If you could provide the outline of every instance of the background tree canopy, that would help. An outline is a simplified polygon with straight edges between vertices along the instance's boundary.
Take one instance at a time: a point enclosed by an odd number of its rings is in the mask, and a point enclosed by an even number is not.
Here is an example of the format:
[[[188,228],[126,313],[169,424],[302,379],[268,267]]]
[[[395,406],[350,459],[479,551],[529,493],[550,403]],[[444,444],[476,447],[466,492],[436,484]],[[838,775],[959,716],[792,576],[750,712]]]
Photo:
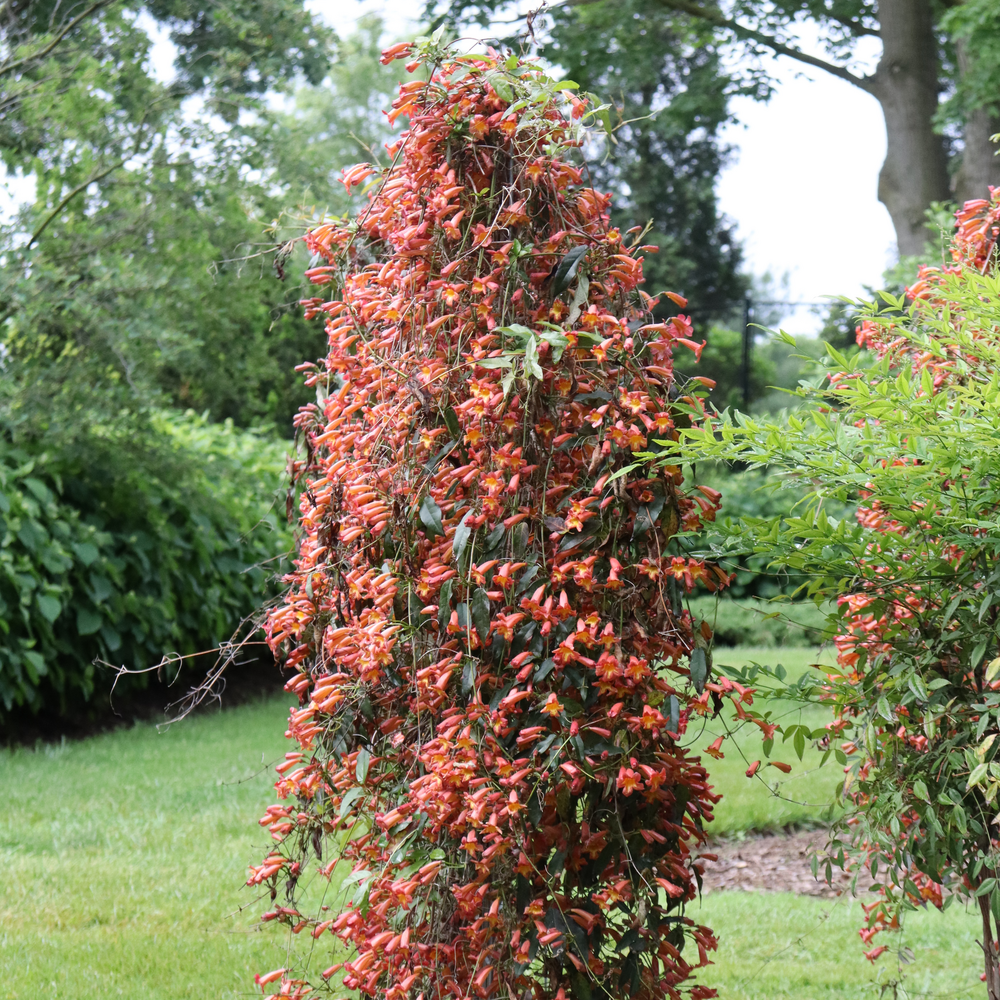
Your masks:
[[[765,97],[770,93],[763,57],[783,56],[835,76],[872,95],[881,104],[889,149],[879,179],[879,196],[892,218],[901,255],[920,255],[927,241],[925,214],[935,203],[984,197],[988,184],[1000,185],[1000,165],[991,136],[1000,131],[1000,62],[997,58],[1000,16],[994,0],[939,3],[929,0],[736,0],[724,9],[690,0],[652,0],[644,6],[643,16],[671,18],[675,24],[685,25],[716,48],[735,48],[740,57],[742,85]],[[487,24],[498,10],[513,11],[507,0],[463,0],[454,4],[429,1],[427,11],[443,19],[473,18]],[[587,9],[618,8],[601,0],[577,0],[552,14],[554,37],[565,19],[587,18]],[[871,52],[866,40],[878,40],[879,62],[871,74],[860,73],[856,66]],[[814,33],[819,37],[820,55],[810,50],[800,36]]]
[[[377,18],[363,19],[354,35],[340,40],[296,0],[250,5],[234,0],[210,7],[186,1],[125,4],[99,1],[72,6],[30,2],[5,6],[0,27],[0,155],[8,174],[33,178],[35,198],[0,225],[0,352],[0,434],[10,510],[4,513],[9,552],[22,552],[9,567],[5,604],[20,616],[0,643],[2,705],[56,703],[63,708],[101,688],[93,656],[141,667],[161,652],[214,648],[264,596],[271,571],[247,575],[243,570],[284,547],[284,535],[246,533],[267,513],[276,531],[274,492],[285,460],[272,439],[291,439],[293,414],[312,398],[294,368],[325,353],[325,332],[300,314],[307,254],[296,239],[310,219],[345,213],[353,205],[338,176],[342,167],[360,160],[381,160],[390,130],[383,114],[402,71],[379,63],[384,30]],[[680,360],[681,371],[715,378],[717,406],[742,403],[740,331],[744,296],[751,285],[732,223],[719,212],[714,185],[730,151],[720,137],[734,95],[767,96],[767,78],[724,59],[725,33],[716,25],[656,0],[559,6],[534,36],[541,59],[609,103],[614,134],[582,150],[594,185],[614,192],[613,220],[622,230],[647,228],[646,289],[682,291],[699,335],[709,340],[700,367]],[[78,531],[105,533],[118,525],[114,556],[123,560],[113,595],[91,581],[91,565],[77,560]],[[754,354],[750,395],[763,406],[770,386],[795,386],[805,363],[770,347]],[[145,618],[135,609],[207,592],[216,585],[236,596],[218,614]],[[222,500],[205,468],[228,468],[250,449],[259,451],[263,466],[246,481],[243,507],[228,493]],[[175,564],[149,560],[142,538],[159,538],[155,550],[210,551],[201,578],[165,580]],[[152,71],[150,32],[167,32],[177,52],[169,79]],[[490,2],[448,4],[447,17],[490,19],[504,5]],[[213,439],[212,458],[198,445],[213,424],[229,420],[233,426]],[[24,671],[55,658],[66,670],[32,676]],[[767,587],[749,566],[748,589]]]

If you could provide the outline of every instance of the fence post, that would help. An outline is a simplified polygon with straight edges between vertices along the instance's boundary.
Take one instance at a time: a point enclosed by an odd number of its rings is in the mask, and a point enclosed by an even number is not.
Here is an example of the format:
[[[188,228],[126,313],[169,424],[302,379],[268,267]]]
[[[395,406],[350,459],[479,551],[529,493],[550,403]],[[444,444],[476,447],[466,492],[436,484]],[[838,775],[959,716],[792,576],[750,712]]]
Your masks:
[[[742,367],[741,371],[743,411],[749,412],[751,390],[751,381],[750,377],[752,341],[751,329],[752,303],[751,294],[747,292],[744,299],[742,355]]]

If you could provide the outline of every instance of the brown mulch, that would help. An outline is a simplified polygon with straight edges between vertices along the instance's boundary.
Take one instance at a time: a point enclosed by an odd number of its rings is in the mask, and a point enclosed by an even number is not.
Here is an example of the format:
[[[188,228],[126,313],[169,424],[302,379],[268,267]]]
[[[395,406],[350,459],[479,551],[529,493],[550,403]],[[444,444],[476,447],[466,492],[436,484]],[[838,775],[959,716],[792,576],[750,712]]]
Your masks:
[[[704,861],[703,893],[719,890],[762,891],[788,891],[815,897],[835,898],[848,891],[853,877],[833,865],[831,886],[824,879],[828,832],[820,829],[809,831],[755,835],[738,840],[716,842],[709,847],[709,852],[718,855],[718,861]],[[864,871],[858,881],[857,891],[859,896],[870,887],[870,879]],[[819,855],[818,880],[812,875],[811,860],[814,855]]]

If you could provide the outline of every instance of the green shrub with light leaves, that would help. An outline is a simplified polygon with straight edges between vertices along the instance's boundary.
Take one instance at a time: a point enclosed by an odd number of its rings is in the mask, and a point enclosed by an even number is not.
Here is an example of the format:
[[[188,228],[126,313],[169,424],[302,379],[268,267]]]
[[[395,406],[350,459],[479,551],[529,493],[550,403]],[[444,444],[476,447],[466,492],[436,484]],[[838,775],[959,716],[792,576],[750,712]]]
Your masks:
[[[966,901],[980,909],[987,995],[1000,1000],[1000,650],[1000,191],[989,201],[969,202],[959,213],[950,267],[924,269],[905,297],[886,294],[863,309],[857,342],[868,350],[849,358],[831,348],[824,383],[799,389],[800,408],[780,422],[730,414],[705,418],[685,433],[684,459],[741,461],[762,468],[801,497],[792,511],[727,527],[737,550],[765,554],[771,565],[802,576],[802,592],[817,603],[837,602],[829,620],[839,663],[781,694],[811,696],[832,709],[832,720],[816,741],[844,767],[846,812],[830,862],[866,866],[875,882],[862,939],[868,944],[879,931],[898,928],[913,907]],[[736,674],[743,683],[758,685],[766,671],[754,666]],[[873,961],[891,947],[889,938],[866,953]]]

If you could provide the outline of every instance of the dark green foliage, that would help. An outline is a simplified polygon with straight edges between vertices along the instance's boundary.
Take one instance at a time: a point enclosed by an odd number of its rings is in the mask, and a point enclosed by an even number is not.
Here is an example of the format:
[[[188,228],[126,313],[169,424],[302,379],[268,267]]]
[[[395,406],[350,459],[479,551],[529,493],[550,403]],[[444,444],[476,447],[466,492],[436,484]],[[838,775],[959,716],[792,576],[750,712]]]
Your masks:
[[[289,437],[295,411],[312,397],[293,367],[324,352],[325,333],[301,317],[299,281],[308,259],[300,244],[276,248],[303,229],[304,217],[349,207],[338,173],[380,144],[386,127],[374,109],[395,78],[378,62],[381,23],[370,18],[343,46],[330,86],[301,85],[291,110],[274,109],[254,95],[322,77],[329,64],[329,38],[295,0],[254,7],[232,0],[208,9],[166,0],[142,9],[171,29],[179,49],[177,81],[163,86],[148,72],[149,39],[126,8],[105,7],[83,22],[46,56],[0,77],[5,113],[0,130],[0,152],[8,167],[35,175],[37,199],[0,231],[0,353],[0,488],[4,492],[0,640],[0,715],[23,708],[81,715],[110,684],[112,674],[92,664],[95,657],[135,670],[157,663],[166,652],[193,653],[229,639],[243,617],[258,608],[289,540],[274,518],[250,531],[269,508],[284,464],[285,444],[273,437],[169,415],[171,406],[244,426],[268,424]],[[35,53],[52,38],[42,5],[28,5],[21,40]],[[180,100],[197,89],[217,118],[183,109]],[[284,221],[286,208],[304,203],[298,217]],[[146,679],[125,677],[118,692]]]
[[[374,109],[396,77],[378,62],[381,22],[368,18],[358,35],[344,42],[331,87],[301,87],[292,111],[273,110],[244,96],[253,114],[221,132],[215,119],[182,114],[175,89],[161,87],[141,67],[150,43],[127,19],[105,22],[108,44],[95,49],[67,81],[41,85],[5,119],[23,137],[36,135],[29,148],[11,141],[0,149],[10,167],[33,171],[38,180],[38,200],[0,233],[6,265],[0,287],[0,336],[23,373],[12,392],[35,400],[17,419],[21,424],[39,412],[48,424],[53,407],[71,411],[100,409],[106,417],[155,402],[193,408],[245,426],[265,420],[290,436],[292,416],[310,397],[293,367],[322,353],[326,341],[321,327],[303,321],[298,303],[307,256],[300,244],[276,250],[289,236],[301,234],[305,218],[282,220],[286,207],[307,203],[301,214],[347,209],[347,195],[336,179],[342,166],[368,157],[386,135],[385,125]],[[78,194],[60,207],[68,192],[109,164],[128,161],[93,184],[98,196]],[[40,234],[32,246],[24,246],[24,232]],[[285,69],[290,75],[298,57],[293,51]]]
[[[276,567],[272,557],[288,548],[289,536],[270,509],[282,472],[281,446],[228,426],[212,426],[190,414],[185,417],[160,417],[138,437],[90,435],[77,452],[54,453],[0,444],[0,717],[16,709],[80,711],[83,703],[109,690],[114,673],[94,665],[95,657],[134,670],[157,664],[165,653],[190,654],[228,640],[243,618],[258,608]],[[145,683],[146,677],[127,677],[118,686],[121,693]]]
[[[796,390],[801,380],[810,378],[815,368],[815,364],[826,352],[821,340],[802,338],[795,348],[776,338],[766,339],[754,328],[755,336],[751,356],[750,387],[750,412],[777,411],[796,404],[796,398],[781,390]],[[675,370],[687,376],[705,376],[715,381],[717,386],[709,392],[708,399],[717,409],[744,408],[742,375],[743,331],[715,325],[703,334],[707,342],[699,362],[688,352],[678,352],[674,360]]]
[[[738,272],[742,257],[731,226],[718,211],[714,187],[729,150],[719,140],[718,131],[730,118],[728,102],[736,87],[722,67],[710,30],[670,11],[654,0],[628,0],[559,8],[554,12],[550,43],[541,49],[544,56],[565,69],[570,79],[615,104],[616,143],[608,144],[604,158],[594,157],[590,168],[596,185],[616,192],[613,221],[623,229],[652,226],[644,241],[660,248],[644,260],[645,286],[650,293],[673,289],[686,295],[695,322],[704,327],[710,319],[729,316],[741,301],[745,285]]]

